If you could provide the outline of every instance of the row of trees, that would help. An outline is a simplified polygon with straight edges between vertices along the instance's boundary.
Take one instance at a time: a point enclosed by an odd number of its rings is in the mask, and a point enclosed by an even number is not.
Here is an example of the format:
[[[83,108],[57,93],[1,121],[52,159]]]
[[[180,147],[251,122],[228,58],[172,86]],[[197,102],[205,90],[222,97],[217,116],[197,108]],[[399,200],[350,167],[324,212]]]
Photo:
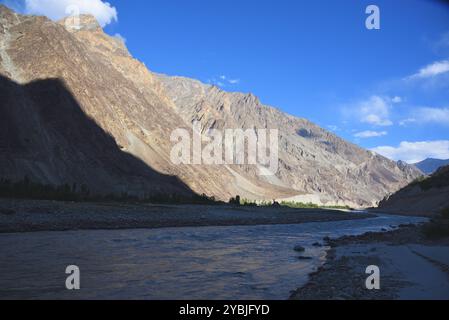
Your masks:
[[[86,185],[79,186],[76,184],[71,185],[67,184],[59,186],[48,185],[32,182],[27,176],[23,180],[14,182],[6,179],[0,179],[0,197],[15,198],[26,198],[31,199],[52,200],[79,201],[88,199],[90,196],[90,192]]]
[[[286,207],[302,209],[348,209],[346,210],[352,209],[348,206],[320,206],[316,204],[310,203],[306,203],[290,201],[283,201],[279,203],[275,200],[271,201],[258,201],[260,202],[252,201],[247,199],[243,199],[239,196],[230,199],[229,204],[240,206],[275,207],[280,207],[278,206]]]
[[[216,204],[218,203],[214,197],[209,197],[203,193],[203,195],[185,196],[174,194],[161,193],[157,194],[150,194],[140,197],[126,193],[116,194],[100,195],[91,193],[89,189],[86,185],[71,184],[66,184],[58,186],[41,184],[31,181],[27,176],[23,180],[14,182],[7,179],[0,178],[0,197],[5,198],[27,199],[40,200],[73,201],[79,202],[86,201],[102,201],[125,202],[140,202],[145,203],[168,204]]]

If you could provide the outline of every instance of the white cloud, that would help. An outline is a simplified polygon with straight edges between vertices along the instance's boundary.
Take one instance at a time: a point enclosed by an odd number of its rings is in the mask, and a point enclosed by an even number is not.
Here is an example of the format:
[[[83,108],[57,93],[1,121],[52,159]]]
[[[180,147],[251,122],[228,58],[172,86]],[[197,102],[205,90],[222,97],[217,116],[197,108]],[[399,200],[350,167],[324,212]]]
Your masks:
[[[414,163],[419,162],[428,158],[449,159],[449,140],[441,140],[437,141],[409,142],[405,141],[403,143],[402,141],[398,147],[382,146],[373,149],[371,150],[386,157],[396,161],[401,160],[405,161],[408,163]]]
[[[363,132],[359,132],[355,134],[354,133],[354,137],[359,138],[369,138],[386,136],[389,133],[386,131],[361,131]]]
[[[413,123],[415,123],[418,121],[414,118],[408,118],[401,120],[399,123],[400,126],[406,126]]]
[[[403,99],[401,97],[397,96],[393,98],[392,97],[391,101],[396,104],[403,102]]]
[[[388,119],[383,119],[381,116],[373,114],[369,114],[371,115],[367,115],[363,120],[362,118],[362,122],[378,126],[389,126],[393,125],[393,122]]]
[[[421,79],[430,78],[449,72],[449,60],[444,60],[442,61],[438,61],[420,69],[417,73],[407,78],[408,79]]]
[[[26,14],[44,15],[53,20],[58,20],[70,15],[78,13],[81,14],[92,14],[97,20],[102,27],[107,25],[114,21],[118,21],[116,8],[107,2],[100,0],[24,0],[24,10]]]
[[[399,125],[405,126],[412,123],[415,124],[425,124],[432,123],[436,124],[449,125],[449,108],[436,108],[424,107],[422,108],[418,108],[411,112],[411,117],[410,117],[401,121]]]
[[[416,115],[417,120],[426,123],[433,123],[448,124],[449,126],[449,108],[420,108],[417,112],[417,117]]]
[[[228,85],[236,85],[240,83],[240,79],[233,79],[225,75],[221,75],[208,80],[207,81],[208,83],[221,87],[225,87]]]
[[[394,123],[389,119],[390,115],[391,103],[391,98],[385,98],[374,95],[376,96],[371,96],[368,100],[360,102],[352,108],[349,112],[356,115],[362,123],[365,123],[377,126],[390,126]]]

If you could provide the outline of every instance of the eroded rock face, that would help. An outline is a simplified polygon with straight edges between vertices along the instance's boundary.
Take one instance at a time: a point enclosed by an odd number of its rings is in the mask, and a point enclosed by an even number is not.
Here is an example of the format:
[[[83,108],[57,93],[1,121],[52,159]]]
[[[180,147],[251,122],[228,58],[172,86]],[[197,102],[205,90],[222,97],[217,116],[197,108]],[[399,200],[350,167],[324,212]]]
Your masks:
[[[264,105],[252,94],[229,93],[191,79],[154,74],[130,55],[123,42],[105,34],[91,16],[81,16],[79,27],[74,28],[70,21],[65,20],[55,23],[43,17],[19,15],[0,5],[0,54],[1,98],[0,177],[19,179],[26,175],[33,179],[48,183],[87,183],[92,190],[106,193],[126,190],[141,194],[159,191],[204,193],[225,200],[238,194],[243,198],[258,200],[287,199],[324,204],[347,204],[353,206],[371,206],[420,175],[419,171],[411,167],[402,166],[349,143],[305,120],[289,116],[274,108]],[[237,165],[217,166],[173,165],[170,159],[171,148],[170,135],[177,128],[191,129],[191,123],[196,120],[200,122],[202,131],[210,129],[280,129],[279,170],[275,177],[260,177],[258,167]]]
[[[253,94],[229,93],[225,92],[216,87],[202,84],[197,81],[185,78],[159,75],[161,81],[180,114],[187,122],[200,121],[205,131],[209,129],[240,128],[263,128],[280,130],[280,166],[277,177],[283,186],[294,189],[298,193],[288,199],[303,202],[342,204],[354,206],[376,205],[382,195],[388,194],[421,174],[412,166],[399,164],[349,143],[306,120],[290,116],[272,107],[263,105]],[[242,174],[238,167],[236,171]]]

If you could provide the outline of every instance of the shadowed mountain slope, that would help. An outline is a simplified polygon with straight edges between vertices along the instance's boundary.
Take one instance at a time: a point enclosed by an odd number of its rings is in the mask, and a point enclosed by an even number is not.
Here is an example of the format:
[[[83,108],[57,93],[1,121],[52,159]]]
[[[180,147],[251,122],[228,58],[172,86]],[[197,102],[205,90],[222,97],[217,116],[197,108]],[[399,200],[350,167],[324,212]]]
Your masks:
[[[85,115],[76,101],[60,80],[56,79],[37,80],[25,85],[20,85],[0,76],[0,154],[0,165],[3,178],[13,181],[21,180],[25,177],[44,184],[56,185],[71,184],[86,185],[94,194],[125,193],[142,196],[149,194],[175,193],[193,197],[193,192],[177,178],[164,175],[153,170],[140,160],[118,148],[114,138],[105,132],[91,119]]]
[[[427,178],[418,179],[406,187],[386,199],[380,203],[380,208],[387,211],[404,213],[409,214],[423,215],[436,214],[440,213],[444,208],[449,208],[449,166],[439,168],[434,174]]]

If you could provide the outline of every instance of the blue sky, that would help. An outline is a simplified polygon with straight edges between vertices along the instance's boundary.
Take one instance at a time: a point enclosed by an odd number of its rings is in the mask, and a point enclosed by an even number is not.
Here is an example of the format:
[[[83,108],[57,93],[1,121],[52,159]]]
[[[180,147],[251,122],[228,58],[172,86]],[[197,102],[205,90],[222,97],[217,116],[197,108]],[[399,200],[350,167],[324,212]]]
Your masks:
[[[152,71],[195,78],[205,82],[222,86],[224,90],[250,92],[260,97],[261,101],[293,115],[306,118],[350,141],[383,154],[395,160],[417,161],[428,157],[449,158],[449,3],[429,0],[327,0],[323,1],[289,0],[151,0],[147,1],[111,0],[106,3],[99,0],[7,0],[7,4],[23,12],[43,14],[55,19],[64,14],[64,6],[74,4],[95,15],[105,27],[105,31],[112,35],[120,34],[124,38],[131,53],[146,64]],[[375,3],[380,9],[381,30],[369,30],[365,27],[366,7]]]

